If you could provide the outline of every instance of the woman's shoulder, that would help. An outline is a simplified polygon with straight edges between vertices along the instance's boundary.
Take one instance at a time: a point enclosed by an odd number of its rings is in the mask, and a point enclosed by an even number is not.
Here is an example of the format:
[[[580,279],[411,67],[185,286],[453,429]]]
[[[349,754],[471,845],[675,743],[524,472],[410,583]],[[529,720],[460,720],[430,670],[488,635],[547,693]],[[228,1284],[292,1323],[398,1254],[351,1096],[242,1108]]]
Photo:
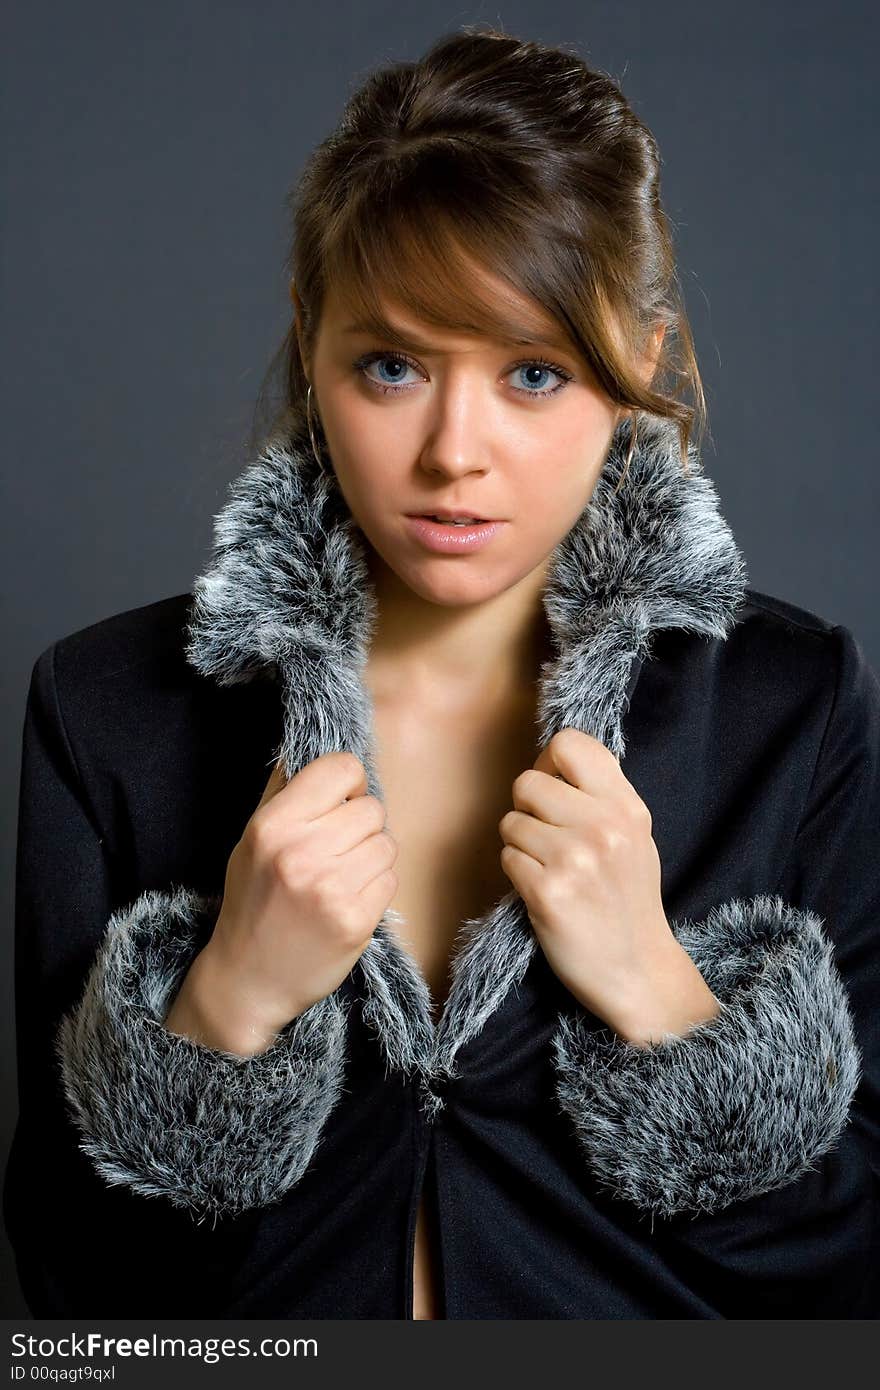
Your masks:
[[[775,711],[783,718],[794,708],[806,709],[813,703],[866,724],[875,724],[880,695],[880,680],[864,646],[860,626],[849,621],[834,621],[830,617],[773,594],[748,588],[734,623],[720,649],[724,653],[719,664],[725,670],[727,693],[735,698],[749,692],[768,702],[767,714]]]
[[[831,637],[837,624],[822,614],[775,595],[747,586],[743,603],[737,617],[737,627],[750,622],[762,624],[769,630],[775,630],[782,634],[792,629],[823,637]]]
[[[816,680],[823,684],[833,675],[838,659],[837,625],[827,616],[774,594],[748,587],[724,640],[720,645],[719,666],[749,682],[793,682],[796,688],[800,683]]]
[[[184,593],[118,612],[65,634],[50,643],[38,656],[35,665],[52,668],[55,679],[69,686],[87,686],[153,663],[182,662],[186,624],[193,595]]]
[[[692,714],[728,727],[752,727],[770,740],[791,738],[793,728],[827,719],[833,709],[843,716],[870,726],[880,698],[878,676],[865,649],[858,623],[833,620],[830,616],[774,594],[748,587],[725,634],[711,640],[683,629],[666,628],[652,645],[652,663],[662,687],[679,690],[692,707]]]
[[[62,635],[45,647],[33,664],[27,704],[39,726],[53,725],[57,736],[83,768],[103,760],[115,765],[126,759],[134,746],[154,745],[157,759],[164,748],[170,753],[178,730],[191,740],[193,730],[217,701],[185,659],[184,647],[190,594],[180,594],[116,613]]]
[[[192,596],[187,592],[116,613],[68,633],[47,646],[35,662],[28,699],[30,726],[52,741],[85,786],[92,801],[102,809],[102,824],[113,824],[121,799],[145,815],[167,799],[167,789],[212,786],[211,777],[247,780],[261,770],[280,733],[281,703],[272,682],[255,680],[227,689],[199,674],[187,660],[185,651]]]
[[[753,661],[779,670],[784,667],[793,675],[809,675],[812,671],[820,677],[834,676],[840,664],[843,648],[854,648],[862,659],[866,659],[859,641],[858,631],[845,622],[837,622],[828,616],[779,596],[749,587],[723,645],[730,661]]]

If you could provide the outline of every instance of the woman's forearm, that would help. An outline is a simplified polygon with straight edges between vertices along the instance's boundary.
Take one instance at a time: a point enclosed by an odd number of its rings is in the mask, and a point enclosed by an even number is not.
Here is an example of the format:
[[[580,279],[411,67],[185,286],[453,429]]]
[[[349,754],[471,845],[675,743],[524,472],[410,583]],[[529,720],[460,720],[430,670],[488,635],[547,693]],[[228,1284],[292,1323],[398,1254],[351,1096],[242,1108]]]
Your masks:
[[[241,999],[233,980],[205,947],[194,959],[163,1024],[166,1029],[209,1047],[220,1049],[242,1056],[252,1056],[266,1051],[276,1039],[278,1033],[267,1026]]]

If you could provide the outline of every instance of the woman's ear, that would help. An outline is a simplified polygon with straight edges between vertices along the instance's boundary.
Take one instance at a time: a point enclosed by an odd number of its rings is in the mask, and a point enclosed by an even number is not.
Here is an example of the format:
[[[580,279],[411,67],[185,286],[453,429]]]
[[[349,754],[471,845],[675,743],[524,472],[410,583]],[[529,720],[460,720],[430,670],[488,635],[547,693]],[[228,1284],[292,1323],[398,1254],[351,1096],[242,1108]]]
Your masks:
[[[666,331],[666,325],[660,325],[649,334],[647,347],[641,359],[640,371],[646,385],[650,385],[657,368],[658,361]]]

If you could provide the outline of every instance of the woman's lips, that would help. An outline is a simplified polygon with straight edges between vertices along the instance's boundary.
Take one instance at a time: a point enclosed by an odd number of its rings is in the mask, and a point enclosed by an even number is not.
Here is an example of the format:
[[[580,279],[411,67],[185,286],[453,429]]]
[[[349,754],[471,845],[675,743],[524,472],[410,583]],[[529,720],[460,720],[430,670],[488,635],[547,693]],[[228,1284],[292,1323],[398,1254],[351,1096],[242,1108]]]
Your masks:
[[[405,521],[412,536],[426,548],[436,553],[460,554],[479,550],[489,542],[505,523],[497,520],[488,520],[466,525],[438,522],[426,516],[406,516]]]

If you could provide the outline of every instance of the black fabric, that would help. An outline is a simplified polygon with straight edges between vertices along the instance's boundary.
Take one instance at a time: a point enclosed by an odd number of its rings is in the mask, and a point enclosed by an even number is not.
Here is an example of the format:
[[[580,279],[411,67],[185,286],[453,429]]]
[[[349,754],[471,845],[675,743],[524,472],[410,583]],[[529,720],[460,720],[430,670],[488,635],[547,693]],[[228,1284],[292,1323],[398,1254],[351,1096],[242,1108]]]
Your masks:
[[[35,1316],[409,1318],[416,1204],[423,1181],[435,1205],[447,1318],[671,1318],[876,1317],[880,1308],[877,1255],[880,1196],[880,685],[852,633],[800,608],[752,590],[727,642],[664,631],[633,675],[622,768],[652,812],[668,918],[700,918],[725,899],[775,892],[822,917],[853,1007],[865,1070],[842,1141],[810,1173],[781,1189],[708,1214],[661,1219],[598,1191],[555,1095],[549,1041],[569,996],[538,950],[524,979],[459,1053],[459,1070],[432,1125],[424,1117],[417,1078],[386,1070],[376,1038],[360,1017],[358,967],[343,984],[350,1006],[345,1095],[331,1113],[305,1177],[275,1205],[209,1221],[101,1181],[80,1149],[66,1112],[51,1043],[60,1017],[76,1002],[111,913],[148,889],[180,884],[207,893],[222,892],[228,856],[261,796],[283,727],[278,692],[271,679],[225,689],[196,675],[182,658],[188,594],[111,617],[50,646],[34,665],[24,722],[16,896],[16,1007],[20,1112],[4,1186],[4,1215],[28,1305]]]

